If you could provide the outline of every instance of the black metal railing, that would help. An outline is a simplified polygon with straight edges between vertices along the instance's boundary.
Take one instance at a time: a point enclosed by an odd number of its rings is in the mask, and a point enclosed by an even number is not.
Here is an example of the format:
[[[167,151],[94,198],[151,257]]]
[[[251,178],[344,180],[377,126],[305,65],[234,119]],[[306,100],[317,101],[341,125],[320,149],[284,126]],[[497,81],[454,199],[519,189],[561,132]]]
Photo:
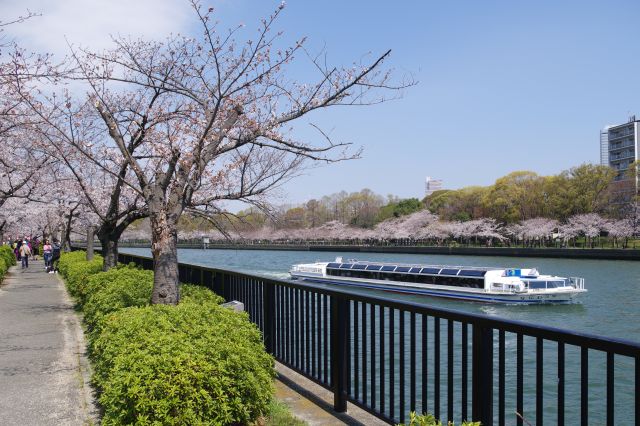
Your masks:
[[[228,300],[238,300],[244,303],[250,318],[262,331],[266,348],[279,361],[333,392],[335,410],[344,412],[348,401],[390,423],[406,422],[410,411],[433,413],[438,418],[451,421],[478,420],[484,425],[525,424],[640,424],[640,344],[632,342],[456,311],[336,289],[181,263],[179,267],[180,280],[208,287]],[[120,263],[137,263],[146,269],[154,266],[149,258],[120,253]]]

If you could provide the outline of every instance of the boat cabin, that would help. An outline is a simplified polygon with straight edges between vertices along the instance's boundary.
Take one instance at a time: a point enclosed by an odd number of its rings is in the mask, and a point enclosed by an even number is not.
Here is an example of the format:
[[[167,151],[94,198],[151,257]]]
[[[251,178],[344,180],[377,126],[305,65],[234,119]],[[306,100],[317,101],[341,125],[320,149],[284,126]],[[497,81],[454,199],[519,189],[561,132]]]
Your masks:
[[[361,263],[341,263],[333,262],[326,265],[326,276],[380,280],[426,284],[436,284],[448,286],[475,288],[485,288],[485,276],[490,269],[473,267],[463,268],[458,268],[435,266],[424,267],[420,266]]]

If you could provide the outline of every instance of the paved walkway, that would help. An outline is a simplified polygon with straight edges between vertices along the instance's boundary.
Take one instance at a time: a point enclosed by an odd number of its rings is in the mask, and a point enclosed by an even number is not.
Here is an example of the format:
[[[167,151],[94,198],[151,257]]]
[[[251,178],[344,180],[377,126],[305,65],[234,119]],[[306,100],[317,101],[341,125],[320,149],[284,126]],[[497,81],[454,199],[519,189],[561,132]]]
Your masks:
[[[96,416],[88,382],[88,364],[84,355],[85,344],[81,327],[61,280],[57,274],[46,274],[42,261],[30,262],[29,268],[23,270],[18,266],[12,268],[0,287],[0,425],[84,425],[94,423]]]

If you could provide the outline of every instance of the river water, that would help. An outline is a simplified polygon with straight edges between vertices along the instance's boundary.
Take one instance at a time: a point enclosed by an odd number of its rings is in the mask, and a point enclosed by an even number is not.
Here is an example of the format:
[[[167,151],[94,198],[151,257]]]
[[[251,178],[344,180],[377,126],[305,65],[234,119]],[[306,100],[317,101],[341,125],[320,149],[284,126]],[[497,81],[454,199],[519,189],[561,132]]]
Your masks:
[[[291,251],[247,250],[210,250],[180,249],[179,262],[239,271],[287,280],[291,264],[334,260],[337,255],[349,259],[424,264],[444,264],[449,265],[519,267],[535,267],[543,274],[584,277],[588,293],[579,298],[579,303],[567,305],[502,305],[467,302],[421,296],[411,296],[392,293],[373,292],[373,294],[490,316],[510,319],[640,342],[640,262],[626,261],[558,259],[470,256]],[[591,351],[589,355],[589,424],[604,424],[606,385],[605,372],[606,358],[603,354]],[[616,424],[633,423],[633,361],[616,356],[615,371]],[[579,348],[567,347],[566,424],[577,423],[579,418],[580,396],[579,389],[580,357]],[[544,347],[545,358],[544,381],[545,423],[555,424],[556,382],[556,346],[551,342],[545,342]],[[525,338],[525,412],[535,412],[535,340]],[[515,359],[515,337],[508,334],[506,342],[507,358],[507,395],[515,395],[515,365],[509,361]],[[512,396],[507,403],[507,424],[515,424],[514,401]],[[150,256],[149,249],[125,248],[122,252]],[[527,419],[532,422],[535,417],[530,414]]]

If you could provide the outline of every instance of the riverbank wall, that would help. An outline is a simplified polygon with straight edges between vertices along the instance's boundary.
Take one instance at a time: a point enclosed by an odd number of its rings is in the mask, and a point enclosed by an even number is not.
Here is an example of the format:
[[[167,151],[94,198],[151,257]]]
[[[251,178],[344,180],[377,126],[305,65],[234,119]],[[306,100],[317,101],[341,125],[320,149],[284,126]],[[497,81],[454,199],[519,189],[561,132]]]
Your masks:
[[[473,247],[439,247],[417,246],[374,246],[352,245],[303,245],[269,244],[251,245],[229,244],[209,244],[206,249],[247,250],[274,250],[297,251],[332,252],[386,253],[419,254],[486,256],[549,258],[590,259],[613,260],[624,260],[635,261],[640,260],[640,250],[636,249],[560,248]],[[204,249],[202,244],[179,244],[178,248]],[[138,245],[129,245],[122,243],[120,247],[148,248],[150,246]]]

